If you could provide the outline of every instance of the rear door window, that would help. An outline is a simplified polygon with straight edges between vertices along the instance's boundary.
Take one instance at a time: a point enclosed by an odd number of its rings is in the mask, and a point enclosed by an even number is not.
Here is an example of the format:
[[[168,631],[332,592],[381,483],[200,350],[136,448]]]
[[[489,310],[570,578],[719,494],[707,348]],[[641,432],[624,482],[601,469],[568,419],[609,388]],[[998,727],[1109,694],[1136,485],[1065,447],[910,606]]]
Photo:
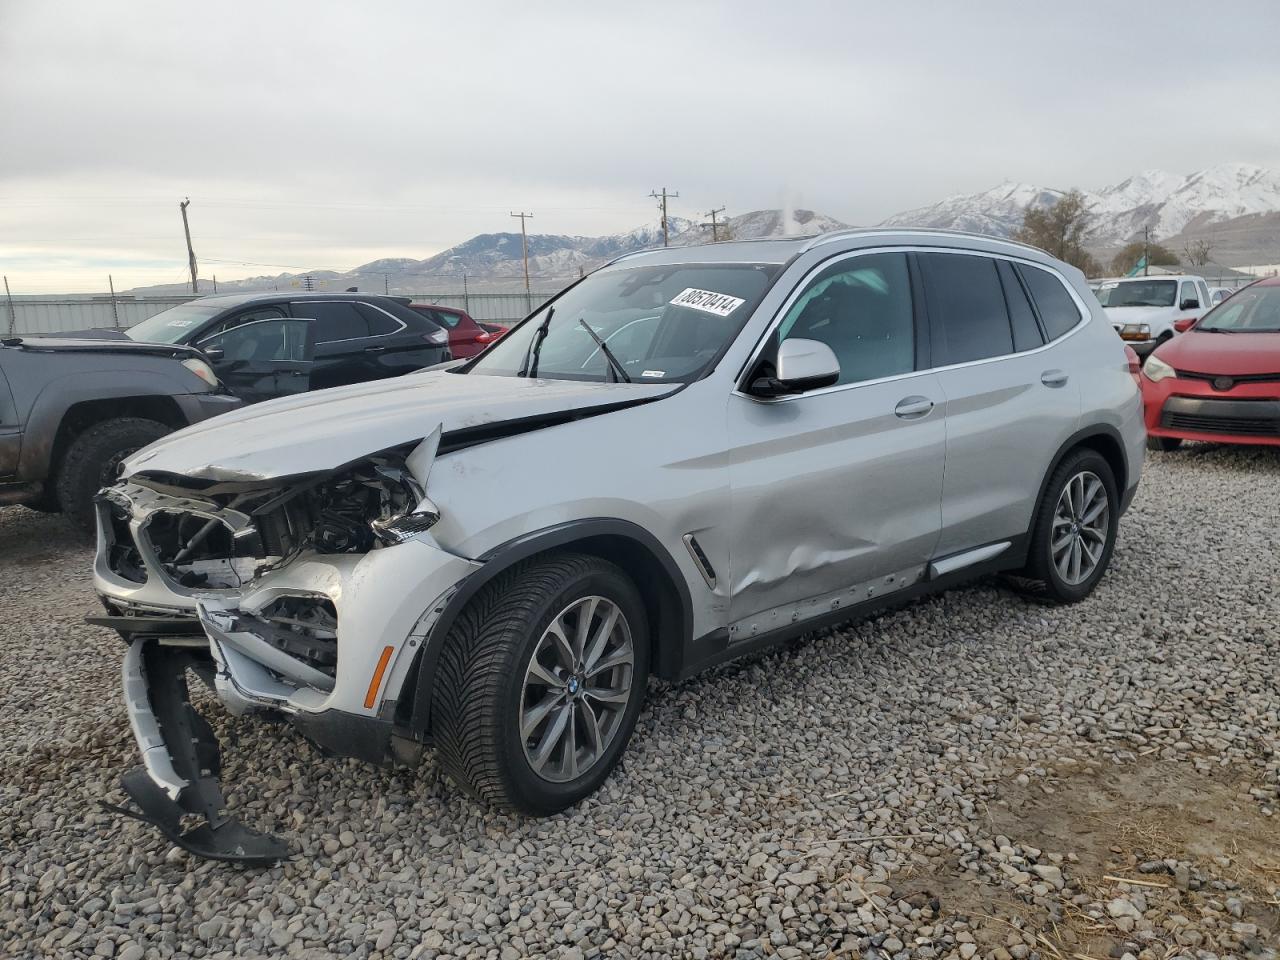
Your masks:
[[[941,366],[1007,355],[1014,351],[1010,320],[995,260],[976,254],[922,253],[917,255],[923,269],[925,295],[935,339],[934,366]]]
[[[1179,307],[1188,302],[1194,302],[1196,306],[1188,308],[1195,309],[1199,304],[1199,296],[1196,290],[1195,284],[1189,281],[1184,281],[1181,285],[1179,296]]]
[[[313,319],[314,343],[319,344],[366,338],[370,335],[369,322],[356,308],[356,303],[345,301],[305,301],[292,303],[294,317]]]
[[[1074,328],[1082,318],[1080,310],[1060,279],[1048,271],[1023,263],[1017,267],[1029,290],[1049,339],[1055,340]]]
[[[1200,295],[1200,304],[1202,308],[1206,308],[1212,305],[1212,299],[1206,284],[1202,280],[1195,283]]]

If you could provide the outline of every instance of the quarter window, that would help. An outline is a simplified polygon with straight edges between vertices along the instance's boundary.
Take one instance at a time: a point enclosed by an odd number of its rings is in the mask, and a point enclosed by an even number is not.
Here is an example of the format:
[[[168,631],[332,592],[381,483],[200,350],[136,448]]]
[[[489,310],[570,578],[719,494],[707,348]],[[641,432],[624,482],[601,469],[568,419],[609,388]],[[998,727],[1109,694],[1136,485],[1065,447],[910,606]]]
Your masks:
[[[1043,345],[1044,341],[1033,310],[1023,287],[1011,263],[1007,261],[996,261],[998,271],[1006,300],[1012,329],[1014,350],[1018,352],[1035,348]]]
[[[923,253],[918,255],[923,267],[925,292],[931,319],[939,342],[933,362],[938,366],[1007,355],[1014,350],[1010,321],[995,261],[988,257],[964,254]]]
[[[357,303],[357,307],[368,323],[369,335],[374,336],[382,336],[394,333],[402,329],[402,325],[398,320],[382,310],[369,304]]]
[[[1030,265],[1020,265],[1019,270],[1028,287],[1049,339],[1055,340],[1074,328],[1082,320],[1079,307],[1058,278],[1047,271]]]
[[[344,340],[365,338],[370,335],[368,322],[352,302],[340,301],[317,302],[305,301],[292,304],[295,317],[312,319],[314,341],[318,344]]]
[[[789,310],[779,326],[779,341],[795,338],[815,340],[829,345],[840,364],[839,384],[854,383],[909,372],[914,369],[914,319],[907,259],[904,253],[884,253],[859,256],[841,261],[820,272]]]

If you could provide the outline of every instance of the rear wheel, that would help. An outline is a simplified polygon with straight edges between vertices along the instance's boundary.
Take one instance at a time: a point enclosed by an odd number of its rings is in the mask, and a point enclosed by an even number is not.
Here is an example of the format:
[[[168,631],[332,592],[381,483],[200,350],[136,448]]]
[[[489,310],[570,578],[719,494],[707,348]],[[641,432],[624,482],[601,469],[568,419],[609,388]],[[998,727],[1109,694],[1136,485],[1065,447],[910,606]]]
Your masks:
[[[630,737],[645,695],[649,657],[648,626],[639,592],[624,572],[609,562],[589,555],[561,554],[538,559],[501,574],[481,591],[455,623],[441,653],[433,700],[433,731],[441,766],[469,793],[487,802],[526,813],[546,814],[565,809],[597,789],[617,762]]]
[[[55,486],[57,503],[61,510],[85,531],[92,531],[94,519],[93,498],[99,489],[116,481],[119,464],[131,454],[171,432],[171,428],[156,421],[140,418],[120,418],[91,425],[79,434],[68,447],[58,468]]]
[[[1154,451],[1159,451],[1170,452],[1179,448],[1183,442],[1182,438],[1149,436],[1147,439],[1147,449]]]
[[[1054,471],[1036,515],[1029,551],[1028,573],[1042,584],[1047,598],[1062,603],[1077,602],[1090,594],[1107,569],[1114,548],[1119,514],[1119,500],[1113,473],[1105,458],[1093,450],[1080,449],[1070,453]]]

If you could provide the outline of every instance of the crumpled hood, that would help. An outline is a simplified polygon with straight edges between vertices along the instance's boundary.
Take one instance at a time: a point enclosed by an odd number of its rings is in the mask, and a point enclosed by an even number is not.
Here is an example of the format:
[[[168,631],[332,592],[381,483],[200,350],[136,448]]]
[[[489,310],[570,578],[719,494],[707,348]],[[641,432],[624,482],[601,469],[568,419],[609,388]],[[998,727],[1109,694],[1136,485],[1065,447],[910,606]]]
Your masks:
[[[169,435],[123,461],[122,477],[142,472],[162,472],[200,479],[234,481],[264,480],[332,469],[383,449],[423,439],[439,426],[444,433],[555,414],[655,399],[675,391],[677,384],[609,383],[452,374],[444,371],[429,372],[299,395],[261,403],[205,421]]]
[[[1174,307],[1117,307],[1115,308],[1103,308],[1108,320],[1114,324],[1135,324],[1146,323],[1153,326],[1160,324],[1166,324],[1174,318]]]
[[[1280,374],[1280,333],[1207,333],[1193,329],[1175,337],[1156,351],[1155,355],[1178,370],[1210,374],[1241,376],[1268,374]]]

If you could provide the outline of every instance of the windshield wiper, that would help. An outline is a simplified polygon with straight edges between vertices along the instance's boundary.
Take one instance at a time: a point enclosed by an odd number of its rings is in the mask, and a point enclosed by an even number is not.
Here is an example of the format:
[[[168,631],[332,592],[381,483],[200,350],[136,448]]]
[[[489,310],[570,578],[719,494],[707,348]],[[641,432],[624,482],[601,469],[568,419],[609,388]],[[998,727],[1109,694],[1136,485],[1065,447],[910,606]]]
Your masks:
[[[615,375],[614,380],[618,377],[630,384],[632,379],[614,355],[603,339],[596,333],[584,319],[580,318],[579,322],[597,344],[599,348],[608,361]]]
[[[554,314],[554,306],[548,306],[546,315],[535,332],[528,349],[518,375],[522,377],[536,378],[538,361],[542,344],[548,332],[549,325]]]

